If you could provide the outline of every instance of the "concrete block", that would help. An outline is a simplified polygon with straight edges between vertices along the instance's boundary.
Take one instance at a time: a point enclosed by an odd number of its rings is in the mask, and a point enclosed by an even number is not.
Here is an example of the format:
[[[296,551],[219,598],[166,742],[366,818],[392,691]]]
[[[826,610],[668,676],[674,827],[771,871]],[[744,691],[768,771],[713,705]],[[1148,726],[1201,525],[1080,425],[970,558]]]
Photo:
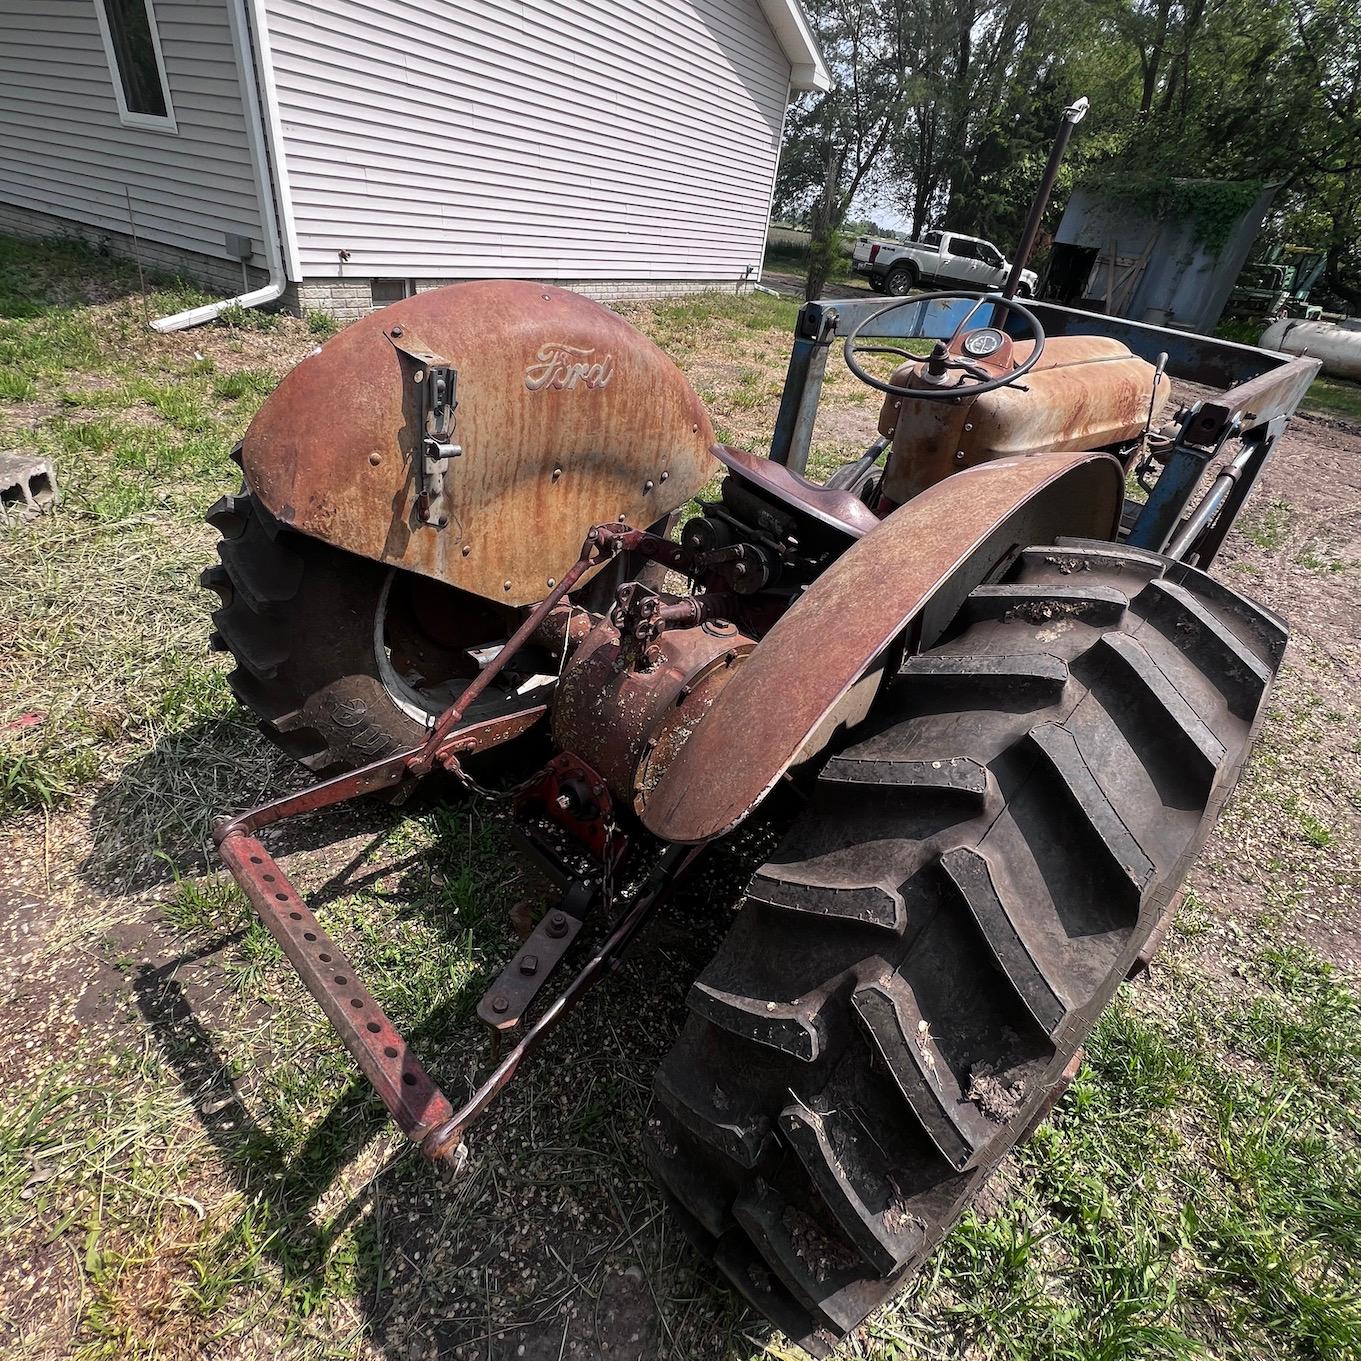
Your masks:
[[[49,459],[37,457],[11,454],[0,454],[0,523],[41,514],[56,505],[59,499],[54,468]]]

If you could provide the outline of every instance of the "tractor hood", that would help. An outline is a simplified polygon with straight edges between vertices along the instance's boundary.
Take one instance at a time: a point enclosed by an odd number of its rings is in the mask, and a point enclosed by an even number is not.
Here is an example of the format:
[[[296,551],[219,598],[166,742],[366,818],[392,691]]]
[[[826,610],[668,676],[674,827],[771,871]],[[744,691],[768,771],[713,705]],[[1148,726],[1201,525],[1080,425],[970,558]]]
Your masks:
[[[485,280],[440,288],[397,303],[346,328],[288,374],[254,419],[243,443],[243,465],[250,488],[282,524],[351,552],[440,580],[492,600],[520,606],[539,600],[575,561],[587,527],[616,519],[641,528],[653,525],[695,495],[715,470],[712,426],[699,400],[672,360],[622,318],[578,294],[543,284]],[[455,407],[442,476],[441,526],[423,517],[421,499],[429,484],[421,437],[431,428],[422,404],[428,368],[450,366]]]

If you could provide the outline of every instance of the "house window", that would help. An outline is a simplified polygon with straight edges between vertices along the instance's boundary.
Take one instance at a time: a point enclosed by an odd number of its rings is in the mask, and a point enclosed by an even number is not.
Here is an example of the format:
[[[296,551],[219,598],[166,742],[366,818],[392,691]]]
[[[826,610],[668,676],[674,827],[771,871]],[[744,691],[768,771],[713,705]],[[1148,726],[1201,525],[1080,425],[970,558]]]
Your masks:
[[[127,125],[175,131],[175,124],[152,0],[93,0],[111,74],[121,122]]]

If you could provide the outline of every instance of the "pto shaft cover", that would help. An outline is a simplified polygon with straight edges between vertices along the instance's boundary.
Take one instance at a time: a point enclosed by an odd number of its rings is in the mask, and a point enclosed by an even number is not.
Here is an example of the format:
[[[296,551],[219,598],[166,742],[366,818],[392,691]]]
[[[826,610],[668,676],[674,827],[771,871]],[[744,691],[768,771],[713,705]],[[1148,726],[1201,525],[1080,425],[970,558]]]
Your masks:
[[[670,358],[619,316],[576,293],[546,285],[515,281],[480,281],[423,292],[350,325],[288,374],[254,419],[243,443],[243,465],[249,485],[278,521],[342,549],[440,580],[492,600],[518,606],[541,600],[577,554],[584,526],[606,521],[651,526],[695,495],[714,472],[712,426],[697,396]]]

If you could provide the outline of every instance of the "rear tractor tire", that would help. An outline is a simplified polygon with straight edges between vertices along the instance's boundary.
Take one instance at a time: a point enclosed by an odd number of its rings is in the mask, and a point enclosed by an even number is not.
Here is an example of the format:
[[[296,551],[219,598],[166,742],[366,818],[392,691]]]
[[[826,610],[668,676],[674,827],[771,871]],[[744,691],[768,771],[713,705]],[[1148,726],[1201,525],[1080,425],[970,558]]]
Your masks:
[[[1147,943],[1166,925],[1175,893],[1246,761],[1287,639],[1280,621],[1196,570],[1120,545],[1075,540],[1023,552],[1002,581],[975,589],[940,645],[907,659],[867,721],[823,767],[807,805],[774,858],[757,872],[728,938],[690,991],[685,1028],[658,1072],[648,1142],[653,1169],[686,1230],[744,1297],[805,1349],[822,1356],[919,1267],[1004,1156],[1036,1127],[1073,1073],[1084,1039]]]
[[[491,605],[341,550],[281,526],[247,489],[216,501],[204,517],[223,535],[218,546],[220,563],[204,570],[199,584],[218,595],[209,649],[230,653],[236,666],[227,679],[239,703],[254,714],[266,737],[320,776],[341,773],[419,744],[441,705],[401,686],[383,641],[389,601],[401,601],[404,617],[453,618],[454,626],[490,637],[503,635],[507,625]],[[453,650],[408,629],[403,646],[429,669],[448,662]],[[447,592],[430,601],[419,592]]]

